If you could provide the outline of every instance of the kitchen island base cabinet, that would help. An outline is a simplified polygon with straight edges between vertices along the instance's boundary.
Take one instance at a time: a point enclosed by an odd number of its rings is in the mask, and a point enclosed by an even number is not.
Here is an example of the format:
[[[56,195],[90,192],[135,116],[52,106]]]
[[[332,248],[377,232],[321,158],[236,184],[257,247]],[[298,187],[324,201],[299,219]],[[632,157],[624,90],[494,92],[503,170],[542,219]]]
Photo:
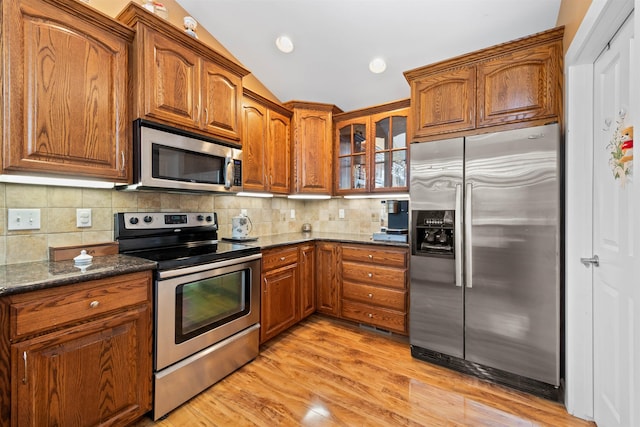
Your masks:
[[[151,271],[147,271],[7,296],[0,300],[1,335],[0,352],[7,361],[0,364],[0,426],[90,426],[99,425],[128,426],[151,409],[152,347]]]

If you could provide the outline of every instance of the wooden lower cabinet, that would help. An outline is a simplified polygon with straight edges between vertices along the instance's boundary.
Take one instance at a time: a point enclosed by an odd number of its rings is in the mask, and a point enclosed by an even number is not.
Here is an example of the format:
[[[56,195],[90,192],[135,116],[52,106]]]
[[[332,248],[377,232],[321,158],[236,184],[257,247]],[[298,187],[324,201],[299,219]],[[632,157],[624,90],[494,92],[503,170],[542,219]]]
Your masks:
[[[408,299],[408,248],[366,244],[345,244],[337,242],[317,241],[318,242],[284,246],[263,251],[262,272],[261,333],[261,344],[277,335],[311,314],[317,312],[337,318],[358,322],[401,334],[407,335]]]
[[[298,285],[297,276],[297,271],[298,267],[297,262],[271,271],[263,272],[262,287],[261,320],[261,342],[264,342],[278,334],[296,323],[296,315],[297,309],[296,305],[297,289]]]
[[[408,250],[404,248],[397,248],[369,245],[351,245],[343,244],[342,249],[341,317],[370,325],[401,334],[408,334],[407,321],[407,292]]]
[[[340,243],[326,242],[316,242],[316,262],[317,270],[316,275],[317,297],[317,312],[334,316],[339,316],[340,312],[339,304],[340,280],[340,255],[341,247]]]
[[[5,393],[1,395],[2,426],[90,426],[99,425],[122,426],[129,425],[151,409],[152,353],[152,317],[151,300],[152,272],[148,271],[24,293],[3,298],[0,304],[1,315],[3,319],[1,351],[10,353],[10,365],[7,373],[3,364],[0,370],[0,388],[10,386],[10,406]]]
[[[315,286],[315,243],[309,243],[296,245],[289,245],[263,251],[262,272],[261,328],[260,341],[262,343],[277,335],[316,311]]]
[[[304,319],[316,311],[316,279],[315,274],[316,270],[315,255],[315,244],[304,244],[299,247],[300,271],[300,320]]]

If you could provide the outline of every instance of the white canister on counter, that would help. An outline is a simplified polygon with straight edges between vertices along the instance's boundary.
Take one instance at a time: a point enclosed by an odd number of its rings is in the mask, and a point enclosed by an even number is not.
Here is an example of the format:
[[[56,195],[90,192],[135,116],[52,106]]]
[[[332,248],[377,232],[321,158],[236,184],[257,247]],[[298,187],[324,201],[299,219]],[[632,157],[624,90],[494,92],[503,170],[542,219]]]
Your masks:
[[[242,214],[237,216],[232,217],[232,238],[237,239],[247,238],[248,237],[252,227],[252,223],[248,216]]]

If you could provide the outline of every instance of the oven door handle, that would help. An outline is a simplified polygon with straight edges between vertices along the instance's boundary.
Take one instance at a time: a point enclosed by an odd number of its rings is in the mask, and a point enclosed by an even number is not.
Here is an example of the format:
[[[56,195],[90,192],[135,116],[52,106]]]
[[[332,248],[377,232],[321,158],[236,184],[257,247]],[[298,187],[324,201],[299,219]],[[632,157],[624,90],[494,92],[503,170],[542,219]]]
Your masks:
[[[182,268],[164,271],[160,271],[158,274],[158,279],[162,280],[174,277],[186,275],[219,268],[241,264],[262,258],[262,253],[242,257],[234,258],[211,263],[198,265]]]

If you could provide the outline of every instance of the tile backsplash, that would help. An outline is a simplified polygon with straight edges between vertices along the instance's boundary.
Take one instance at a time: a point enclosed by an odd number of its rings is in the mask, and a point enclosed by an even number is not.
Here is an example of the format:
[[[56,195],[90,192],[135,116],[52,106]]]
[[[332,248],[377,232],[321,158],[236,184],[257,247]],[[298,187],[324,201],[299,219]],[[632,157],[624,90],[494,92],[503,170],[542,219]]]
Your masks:
[[[253,227],[250,235],[263,236],[300,231],[303,223],[310,223],[314,231],[370,234],[380,229],[380,200],[366,199],[293,200],[281,197],[265,198],[202,194],[180,194],[156,192],[125,192],[107,189],[94,189],[14,184],[0,184],[0,265],[34,261],[47,260],[49,246],[64,246],[108,242],[113,241],[113,214],[119,212],[134,211],[213,211],[217,213],[220,227],[219,237],[229,236],[231,232],[231,217],[238,215],[245,208]],[[7,209],[41,209],[41,227],[37,230],[7,231]],[[92,212],[92,226],[79,229],[76,224],[76,212],[77,208],[90,208]],[[344,213],[344,218],[340,218],[341,209]]]

